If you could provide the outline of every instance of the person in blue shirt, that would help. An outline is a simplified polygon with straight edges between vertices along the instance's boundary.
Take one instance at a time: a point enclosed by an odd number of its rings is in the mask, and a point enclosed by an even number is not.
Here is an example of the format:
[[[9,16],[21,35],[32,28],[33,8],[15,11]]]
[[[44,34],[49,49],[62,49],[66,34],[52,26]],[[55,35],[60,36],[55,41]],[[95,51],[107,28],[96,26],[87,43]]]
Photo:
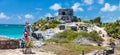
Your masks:
[[[31,25],[27,22],[26,21],[26,25],[24,29],[24,37],[26,41],[25,40],[25,45],[26,49],[25,49],[24,53],[27,54],[33,53],[30,46],[31,40],[31,34],[32,30],[31,29]]]
[[[33,29],[31,25],[27,22],[26,21],[26,25],[24,29],[24,32],[27,32],[30,37],[33,31]]]
[[[24,29],[24,32],[27,32],[28,35],[30,35],[30,29],[31,27],[27,21],[26,24],[26,25]]]

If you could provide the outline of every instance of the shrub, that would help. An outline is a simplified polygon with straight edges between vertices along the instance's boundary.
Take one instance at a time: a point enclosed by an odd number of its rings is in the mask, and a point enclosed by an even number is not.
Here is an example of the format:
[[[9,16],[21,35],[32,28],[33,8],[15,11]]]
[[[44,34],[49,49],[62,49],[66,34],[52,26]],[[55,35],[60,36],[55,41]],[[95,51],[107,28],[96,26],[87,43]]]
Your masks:
[[[58,24],[62,24],[58,21],[56,20],[52,20],[42,19],[40,20],[39,20],[34,23],[33,22],[33,27],[34,27],[40,24],[41,25],[40,29],[43,30],[45,30],[49,28],[53,28],[57,27]],[[45,24],[50,24],[47,26],[45,26]]]
[[[56,20],[55,20],[50,21],[54,24],[60,24],[62,23]]]
[[[59,36],[62,38],[69,38],[67,39],[72,40],[76,38],[77,36],[77,32],[70,30],[66,30],[63,32],[59,33]]]
[[[30,48],[31,46],[33,49],[34,45],[34,44],[31,40],[30,44]]]
[[[86,32],[86,31],[82,31],[77,34],[80,35],[83,37],[89,37],[89,33]]]
[[[95,41],[97,43],[102,43],[103,39],[102,39],[100,35],[99,37],[99,34],[95,31],[93,31],[89,33],[90,35],[91,40]]]
[[[47,42],[54,42],[58,43],[59,42],[59,38],[52,38],[44,41]]]
[[[50,29],[51,28],[54,28],[58,26],[55,24],[49,24]]]
[[[59,43],[69,43],[71,41],[66,38],[65,39],[61,39],[60,38]]]
[[[116,38],[120,38],[120,34],[119,36],[120,32],[120,27],[119,29],[120,25],[120,20],[115,21],[117,22],[104,23],[103,25],[105,28],[105,29],[110,37]]]
[[[91,40],[97,43],[101,43],[103,40],[96,31],[91,31],[93,32],[88,33],[85,31],[80,32],[76,32],[71,30],[68,30],[64,31],[56,35],[57,41],[58,42],[64,42],[65,43],[72,42],[77,38],[80,36],[87,38],[90,40]],[[50,39],[49,41],[53,41],[54,39],[53,37],[52,40]],[[55,42],[56,42],[56,41],[55,40]]]

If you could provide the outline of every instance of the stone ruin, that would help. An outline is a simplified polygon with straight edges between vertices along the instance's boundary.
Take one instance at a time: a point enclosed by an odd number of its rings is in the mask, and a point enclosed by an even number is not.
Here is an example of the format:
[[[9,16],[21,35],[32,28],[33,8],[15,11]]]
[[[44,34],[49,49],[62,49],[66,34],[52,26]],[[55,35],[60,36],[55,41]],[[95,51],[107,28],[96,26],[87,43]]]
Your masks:
[[[71,30],[76,31],[77,31],[77,27],[75,26],[71,26]]]
[[[63,9],[59,9],[58,12],[58,16],[53,17],[49,17],[49,20],[57,20],[63,23],[76,22],[77,22],[77,17],[72,15],[74,14],[73,9],[68,8],[65,8]]]
[[[0,40],[0,49],[13,49],[20,48],[20,45],[18,40]]]
[[[85,31],[89,31],[87,29],[89,28],[86,26],[81,26],[80,29]]]
[[[60,25],[59,28],[59,30],[65,30],[65,25]]]

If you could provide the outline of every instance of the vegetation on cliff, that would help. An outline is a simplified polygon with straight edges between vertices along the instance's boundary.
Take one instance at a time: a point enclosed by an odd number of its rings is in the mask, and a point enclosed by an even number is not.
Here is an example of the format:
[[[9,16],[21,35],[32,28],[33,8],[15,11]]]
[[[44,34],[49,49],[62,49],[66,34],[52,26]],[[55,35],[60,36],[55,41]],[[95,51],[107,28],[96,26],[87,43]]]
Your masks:
[[[66,30],[64,31],[59,33],[54,37],[56,38],[52,38],[45,41],[51,42],[62,43],[69,43],[73,42],[76,38],[80,37],[84,37],[87,38],[92,41],[96,43],[102,43],[103,40],[96,31],[93,31],[89,33],[85,31],[80,32],[76,32],[71,30]]]
[[[50,28],[54,28],[58,26],[59,23],[60,25],[60,22],[56,20],[52,20],[42,19],[37,21],[33,24],[34,28],[36,26],[38,26],[40,30],[45,30]]]
[[[95,50],[99,50],[104,49],[104,47],[94,46],[88,46],[75,44],[48,44],[43,47],[46,51],[54,52],[56,55],[67,55],[65,54],[70,55],[81,55],[83,52],[83,50],[85,54]]]
[[[105,29],[110,37],[116,38],[120,38],[120,20],[116,20],[115,22],[105,23],[104,22],[103,27],[105,27]]]
[[[82,22],[92,24],[96,24],[98,26],[102,26],[101,17],[99,17],[99,16],[95,18],[90,20],[82,20]]]
[[[56,20],[50,20],[47,18],[45,19],[41,19],[33,23],[33,27],[38,26],[40,30],[45,30],[50,28],[54,28],[58,26],[58,24],[61,24],[61,22]],[[81,20],[81,18],[77,18],[77,21],[80,22],[88,23],[92,24],[96,24],[97,26],[101,26],[102,25],[101,18],[102,17],[96,17],[95,19],[87,20]]]

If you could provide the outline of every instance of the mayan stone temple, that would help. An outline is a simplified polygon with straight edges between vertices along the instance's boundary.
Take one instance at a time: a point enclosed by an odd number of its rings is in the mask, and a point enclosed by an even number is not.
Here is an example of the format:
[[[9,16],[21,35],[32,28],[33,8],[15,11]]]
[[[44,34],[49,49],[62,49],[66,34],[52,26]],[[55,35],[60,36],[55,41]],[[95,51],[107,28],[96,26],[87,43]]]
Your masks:
[[[59,21],[63,23],[76,22],[77,21],[77,17],[72,14],[74,14],[73,9],[67,8],[62,8],[64,9],[59,9],[58,12],[58,16],[52,17],[49,19],[54,19]]]

